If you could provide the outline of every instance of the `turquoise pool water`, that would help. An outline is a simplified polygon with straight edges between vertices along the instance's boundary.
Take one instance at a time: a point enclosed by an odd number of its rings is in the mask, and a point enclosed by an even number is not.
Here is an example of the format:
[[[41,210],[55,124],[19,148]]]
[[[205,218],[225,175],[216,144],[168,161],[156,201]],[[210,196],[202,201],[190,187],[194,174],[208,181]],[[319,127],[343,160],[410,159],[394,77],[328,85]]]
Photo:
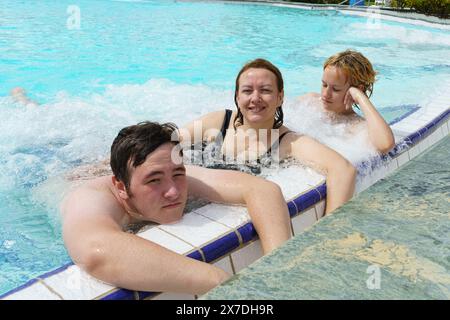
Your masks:
[[[66,21],[71,17],[66,8],[74,2],[61,0],[24,1],[2,0],[0,14],[0,117],[1,121],[0,152],[0,236],[0,295],[30,279],[70,261],[62,242],[56,200],[43,184],[77,165],[104,157],[115,134],[121,127],[146,119],[162,121],[171,120],[181,125],[205,112],[233,105],[232,93],[235,76],[243,63],[256,57],[267,58],[279,66],[285,77],[287,100],[307,92],[319,90],[322,63],[329,55],[347,48],[360,50],[371,59],[379,74],[373,99],[388,121],[407,111],[399,105],[424,103],[450,76],[450,32],[436,29],[393,22],[382,22],[379,29],[373,29],[366,18],[345,15],[332,11],[314,11],[259,5],[245,5],[226,3],[160,1],[75,1],[81,13],[80,29],[69,29]],[[30,93],[30,97],[44,105],[37,108],[27,108],[14,104],[8,96],[9,89],[23,85]]]

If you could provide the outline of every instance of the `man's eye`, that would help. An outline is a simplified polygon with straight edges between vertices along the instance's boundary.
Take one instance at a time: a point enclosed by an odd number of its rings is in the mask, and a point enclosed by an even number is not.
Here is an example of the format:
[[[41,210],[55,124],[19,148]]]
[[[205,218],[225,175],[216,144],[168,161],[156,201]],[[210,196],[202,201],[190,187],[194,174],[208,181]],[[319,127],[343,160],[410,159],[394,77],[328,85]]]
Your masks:
[[[151,179],[153,180],[149,180],[148,183],[151,184],[156,184],[160,182],[162,180],[160,179]]]

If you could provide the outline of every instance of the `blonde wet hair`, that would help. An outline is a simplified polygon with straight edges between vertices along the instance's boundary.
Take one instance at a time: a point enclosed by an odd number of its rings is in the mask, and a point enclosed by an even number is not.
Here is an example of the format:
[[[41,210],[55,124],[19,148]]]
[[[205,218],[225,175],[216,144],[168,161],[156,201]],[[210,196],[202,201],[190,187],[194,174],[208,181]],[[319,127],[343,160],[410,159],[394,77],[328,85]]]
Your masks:
[[[362,91],[369,97],[373,94],[373,85],[376,80],[375,77],[377,73],[373,68],[372,64],[365,56],[358,52],[353,50],[346,50],[329,57],[325,62],[323,67],[324,71],[328,66],[333,66],[341,69],[347,77],[351,86],[358,87],[362,86]]]

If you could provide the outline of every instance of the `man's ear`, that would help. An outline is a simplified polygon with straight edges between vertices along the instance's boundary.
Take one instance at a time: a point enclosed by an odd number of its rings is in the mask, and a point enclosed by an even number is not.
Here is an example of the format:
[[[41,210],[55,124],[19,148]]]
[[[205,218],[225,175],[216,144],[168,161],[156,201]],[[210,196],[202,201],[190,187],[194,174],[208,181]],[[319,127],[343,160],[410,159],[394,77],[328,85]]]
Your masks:
[[[124,200],[130,199],[128,194],[124,183],[119,180],[114,176],[112,176],[112,182],[114,186],[118,192],[119,196]]]

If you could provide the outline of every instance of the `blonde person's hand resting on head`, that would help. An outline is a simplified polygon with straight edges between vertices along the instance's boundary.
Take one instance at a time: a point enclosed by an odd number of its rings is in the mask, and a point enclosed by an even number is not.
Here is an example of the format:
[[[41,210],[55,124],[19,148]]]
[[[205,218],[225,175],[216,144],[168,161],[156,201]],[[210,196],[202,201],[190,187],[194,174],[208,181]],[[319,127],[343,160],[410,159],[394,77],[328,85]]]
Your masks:
[[[394,147],[395,143],[393,134],[391,129],[372,103],[369,98],[373,91],[373,86],[376,74],[369,60],[360,53],[352,50],[346,50],[330,57],[325,61],[323,69],[321,93],[310,93],[303,96],[297,100],[301,103],[304,101],[312,99],[317,102],[319,108],[332,114],[342,116],[341,119],[346,119],[355,121],[355,126],[361,123],[367,126],[369,140],[380,153],[387,153]],[[357,115],[353,108],[358,106],[363,114],[363,118]]]

